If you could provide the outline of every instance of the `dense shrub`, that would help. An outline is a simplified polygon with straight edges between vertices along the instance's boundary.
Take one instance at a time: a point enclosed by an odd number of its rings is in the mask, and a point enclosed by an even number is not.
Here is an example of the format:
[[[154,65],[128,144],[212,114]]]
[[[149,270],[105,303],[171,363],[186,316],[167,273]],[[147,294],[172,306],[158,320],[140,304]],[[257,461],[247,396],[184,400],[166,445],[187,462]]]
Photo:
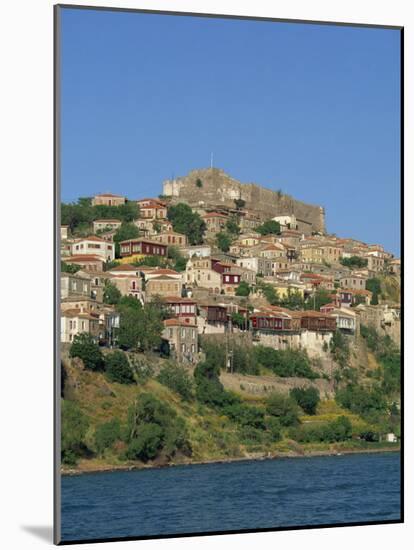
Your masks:
[[[193,382],[187,372],[183,367],[176,364],[167,364],[161,368],[161,369],[157,379],[159,382],[178,394],[185,400],[191,400],[193,396]]]
[[[295,401],[289,396],[277,393],[273,393],[268,399],[266,405],[266,410],[269,415],[277,418],[281,426],[293,426],[299,424],[299,409]]]
[[[268,430],[271,442],[276,442],[282,440],[281,424],[277,417],[271,416],[266,418],[266,429]]]
[[[78,405],[74,402],[66,400],[62,400],[61,413],[61,454],[63,463],[72,465],[76,464],[78,457],[81,456],[85,448],[84,438],[89,425],[89,421],[86,415],[80,409]]]
[[[118,419],[114,419],[108,422],[98,425],[94,433],[95,445],[98,453],[101,454],[107,449],[111,448],[117,440],[121,439],[121,428],[120,423]]]
[[[86,333],[81,333],[74,337],[69,353],[71,357],[77,357],[81,359],[87,369],[94,370],[100,370],[104,364],[103,355],[98,345],[94,340],[92,336]]]
[[[345,266],[352,268],[362,268],[367,266],[368,260],[358,256],[352,256],[348,258],[342,258],[340,259],[340,263]]]
[[[249,426],[253,428],[262,430],[266,428],[264,417],[264,411],[258,407],[246,405],[242,403],[235,403],[223,407],[222,412],[235,422],[243,426]]]
[[[139,459],[144,461],[154,459],[161,451],[170,459],[178,450],[187,455],[191,455],[191,447],[188,437],[185,421],[168,405],[162,402],[149,393],[144,393],[139,396],[128,412],[127,435],[128,446],[126,455],[130,460]]]
[[[337,403],[353,412],[366,417],[381,414],[387,411],[387,403],[385,397],[379,386],[375,386],[370,389],[358,384],[349,384],[345,387],[338,390],[335,397]]]
[[[307,415],[314,415],[316,412],[317,406],[320,400],[319,391],[313,387],[307,388],[295,388],[290,391],[291,396]]]
[[[103,300],[105,304],[114,305],[118,303],[121,297],[121,293],[114,283],[109,282],[111,281],[106,281],[104,288],[103,299]]]
[[[397,348],[388,335],[384,336],[379,335],[375,329],[361,324],[361,335],[365,340],[369,349],[373,351],[381,366],[380,372],[381,388],[386,395],[392,395],[399,393],[401,384],[401,359],[400,350]]]
[[[239,296],[246,297],[249,295],[251,290],[249,284],[245,281],[241,281],[236,289],[236,293],[235,291],[236,296]]]
[[[334,359],[341,367],[345,368],[348,364],[350,356],[349,344],[345,336],[337,329],[334,333],[330,342],[330,349]]]
[[[254,346],[242,345],[235,340],[231,340],[229,347],[233,353],[232,360],[233,371],[245,374],[251,374],[256,375],[260,373],[260,368],[258,364]],[[206,355],[207,360],[216,365],[224,368],[226,364],[226,349],[223,342],[213,341],[206,339],[202,339],[202,347]]]
[[[152,423],[148,423],[141,426],[135,438],[132,439],[129,444],[126,453],[126,457],[131,460],[141,460],[145,462],[156,457],[159,451],[162,446],[163,430],[158,424]]]
[[[276,375],[283,377],[290,377],[294,376],[314,379],[318,377],[316,373],[311,368],[309,359],[305,351],[297,350],[276,350],[272,348],[263,346],[256,346],[254,350],[256,362],[267,368],[271,369]]]
[[[108,377],[111,381],[120,383],[125,384],[129,384],[134,383],[134,377],[127,357],[123,351],[117,350],[105,356],[105,370]]]
[[[341,416],[331,422],[327,423],[303,425],[290,431],[290,437],[301,443],[322,442],[336,442],[348,440],[352,437],[352,426],[350,421],[346,416]]]

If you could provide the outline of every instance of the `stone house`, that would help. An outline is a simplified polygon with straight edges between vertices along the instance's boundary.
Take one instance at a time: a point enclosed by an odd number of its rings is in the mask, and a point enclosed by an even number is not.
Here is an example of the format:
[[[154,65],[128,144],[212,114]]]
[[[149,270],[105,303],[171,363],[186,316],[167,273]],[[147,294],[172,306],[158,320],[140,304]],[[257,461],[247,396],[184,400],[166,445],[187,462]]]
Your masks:
[[[215,234],[221,232],[225,227],[228,216],[224,214],[217,212],[209,212],[201,216],[202,219],[205,223],[207,232],[211,234]]]
[[[79,272],[74,274],[66,273],[61,273],[60,282],[60,291],[61,299],[74,296],[91,298],[91,287],[90,278],[83,276],[83,277],[78,274]]]
[[[159,274],[148,279],[145,283],[145,291],[146,299],[149,300],[153,299],[156,296],[164,297],[165,296],[170,296],[181,297],[182,293],[182,283],[181,279],[178,279],[169,275]]]
[[[99,231],[113,231],[118,229],[122,224],[121,220],[117,219],[98,219],[93,221],[93,230],[95,234]]]
[[[139,208],[140,218],[144,219],[157,220],[163,220],[167,218],[167,208],[165,202],[158,199],[152,198],[143,199],[136,201]]]
[[[311,245],[301,246],[300,253],[300,257],[301,261],[305,262],[316,263],[323,263],[324,259],[323,248],[319,246]]]
[[[133,297],[143,302],[142,279],[140,275],[137,275],[131,272],[130,274],[121,274],[111,275],[109,281],[116,286],[121,293],[122,296],[128,296]]]
[[[83,269],[90,272],[102,272],[103,270],[104,259],[100,256],[92,255],[72,255],[74,256],[65,257],[64,260],[66,264],[73,265],[79,265]]]
[[[178,362],[186,362],[195,363],[198,357],[198,333],[196,323],[190,323],[185,320],[178,318],[164,320],[164,330],[162,336],[169,343],[171,355],[176,358]]]
[[[359,290],[366,290],[366,285],[367,277],[359,275],[350,274],[343,276],[339,279],[340,287],[344,289]]]
[[[60,339],[62,343],[71,343],[76,335],[83,333],[90,334],[97,342],[105,335],[101,328],[99,320],[99,316],[93,313],[85,313],[78,309],[68,309],[61,312],[61,330]]]
[[[236,260],[236,263],[239,267],[246,268],[252,271],[256,274],[261,274],[264,276],[269,276],[273,274],[272,265],[272,260],[262,257],[244,257]]]
[[[92,205],[95,206],[99,205],[112,206],[119,206],[125,204],[126,200],[125,197],[109,193],[99,194],[94,196],[92,200]]]
[[[183,247],[187,246],[187,238],[184,234],[172,231],[162,232],[157,234],[153,236],[153,240],[157,241],[168,246],[172,246]]]
[[[365,257],[367,261],[367,269],[370,271],[377,272],[381,272],[385,269],[384,268],[385,261],[383,257],[379,257],[373,254],[368,253]]]

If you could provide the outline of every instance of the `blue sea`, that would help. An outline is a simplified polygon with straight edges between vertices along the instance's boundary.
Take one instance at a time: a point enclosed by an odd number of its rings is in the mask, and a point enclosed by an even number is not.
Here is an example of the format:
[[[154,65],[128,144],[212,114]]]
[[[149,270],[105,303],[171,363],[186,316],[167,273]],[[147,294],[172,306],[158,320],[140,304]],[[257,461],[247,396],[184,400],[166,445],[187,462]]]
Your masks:
[[[355,522],[370,522],[400,519],[400,454],[395,452],[322,457],[296,458],[183,466],[122,472],[111,472],[62,477],[61,541],[104,538],[135,537],[238,530],[336,524]]]

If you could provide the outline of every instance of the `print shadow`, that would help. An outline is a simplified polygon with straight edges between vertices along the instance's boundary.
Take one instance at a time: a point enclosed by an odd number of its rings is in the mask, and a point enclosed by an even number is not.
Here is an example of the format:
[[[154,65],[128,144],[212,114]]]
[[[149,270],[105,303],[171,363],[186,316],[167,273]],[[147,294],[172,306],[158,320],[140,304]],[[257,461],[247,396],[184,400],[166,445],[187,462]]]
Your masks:
[[[20,527],[25,531],[29,533],[46,542],[53,543],[53,526],[30,526],[24,525]]]

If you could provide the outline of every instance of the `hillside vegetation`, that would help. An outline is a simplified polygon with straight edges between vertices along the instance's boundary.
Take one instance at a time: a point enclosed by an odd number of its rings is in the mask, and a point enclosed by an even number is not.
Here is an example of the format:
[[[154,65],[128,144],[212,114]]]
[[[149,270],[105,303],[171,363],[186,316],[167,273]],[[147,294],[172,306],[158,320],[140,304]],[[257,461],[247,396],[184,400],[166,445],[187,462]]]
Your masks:
[[[399,446],[379,440],[388,432],[399,434],[399,351],[373,331],[365,328],[357,346],[350,351],[347,343],[339,339],[331,351],[336,367],[331,377],[316,370],[303,353],[284,354],[264,347],[251,348],[249,354],[241,354],[236,365],[241,370],[233,374],[220,371],[223,349],[219,346],[205,346],[205,360],[194,369],[185,368],[153,352],[101,351],[86,341],[78,342],[62,354],[62,461],[64,471],[81,471],[261,457],[343,452],[347,450],[365,450]],[[252,394],[245,385],[245,379],[263,385],[267,388]],[[325,383],[331,392],[321,391]],[[369,369],[365,366],[369,355]]]

